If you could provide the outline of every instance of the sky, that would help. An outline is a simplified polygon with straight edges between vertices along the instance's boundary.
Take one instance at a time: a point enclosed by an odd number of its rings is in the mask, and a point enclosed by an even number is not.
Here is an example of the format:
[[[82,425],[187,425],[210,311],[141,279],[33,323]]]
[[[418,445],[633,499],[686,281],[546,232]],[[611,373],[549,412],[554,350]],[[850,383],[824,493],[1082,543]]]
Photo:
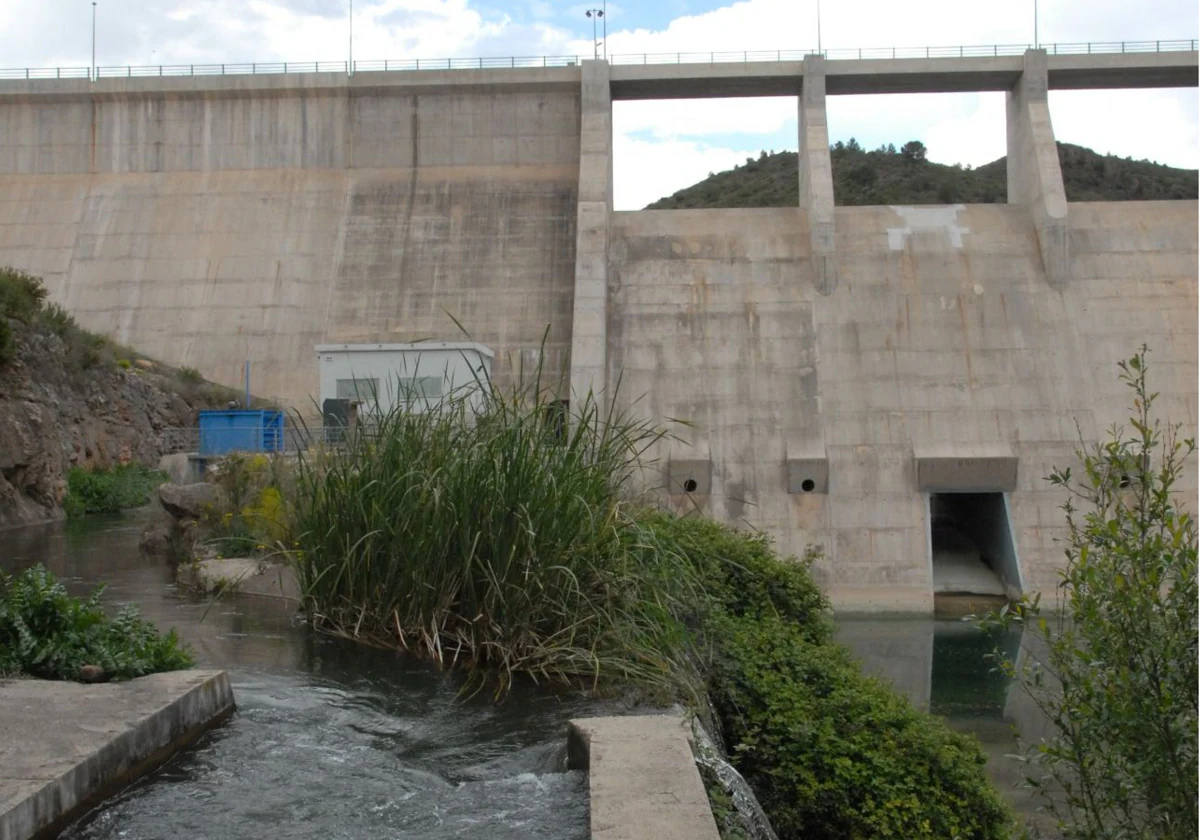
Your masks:
[[[100,66],[268,61],[345,61],[353,3],[354,60],[593,54],[592,23],[584,14],[591,6],[605,6],[609,55],[687,51],[808,50],[817,48],[817,0],[634,0],[579,2],[562,0],[96,0],[96,55]],[[614,108],[615,196],[617,209],[635,209],[762,152],[797,149],[795,98],[617,103]],[[828,116],[831,142],[853,138],[866,148],[916,139],[925,143],[931,161],[978,166],[1005,155],[1005,105],[1003,93],[829,97]],[[825,0],[820,9],[820,38],[823,49],[1031,43],[1034,39],[1034,0],[984,4],[959,0],[858,0],[855,4]],[[1199,168],[1197,90],[1051,91],[1050,110],[1057,139],[1103,152],[1190,168]],[[1043,43],[1196,39],[1200,28],[1200,8],[1194,0],[1037,0],[1037,35]],[[87,0],[0,0],[0,67],[87,67],[91,60],[92,3]]]

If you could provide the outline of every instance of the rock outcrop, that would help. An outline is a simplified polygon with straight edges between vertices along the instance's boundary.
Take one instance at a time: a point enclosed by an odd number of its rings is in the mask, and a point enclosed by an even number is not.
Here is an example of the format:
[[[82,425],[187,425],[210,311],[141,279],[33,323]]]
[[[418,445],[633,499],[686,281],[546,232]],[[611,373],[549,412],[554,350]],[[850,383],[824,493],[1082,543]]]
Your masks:
[[[161,455],[158,432],[163,428],[195,425],[194,408],[168,387],[172,380],[140,365],[127,368],[102,361],[90,363],[51,330],[24,330],[14,358],[0,366],[0,529],[63,518],[62,502],[67,492],[66,475],[73,466],[107,468],[130,462],[156,467]]]

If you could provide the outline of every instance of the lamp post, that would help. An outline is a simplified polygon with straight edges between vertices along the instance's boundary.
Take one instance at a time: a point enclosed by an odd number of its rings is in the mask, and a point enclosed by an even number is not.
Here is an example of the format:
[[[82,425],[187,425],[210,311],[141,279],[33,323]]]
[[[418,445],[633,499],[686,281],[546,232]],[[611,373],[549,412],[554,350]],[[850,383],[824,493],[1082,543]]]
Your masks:
[[[1034,10],[1034,31],[1035,49],[1040,48],[1040,42],[1038,30],[1038,0],[1034,0],[1033,6]]]
[[[353,0],[349,0],[349,46],[347,70],[348,76],[353,74]]]
[[[599,46],[597,38],[597,24],[599,20],[604,17],[604,13],[603,9],[588,9],[585,13],[588,18],[592,19],[593,25],[593,37],[594,59],[599,59]]]
[[[96,65],[96,9],[97,5],[96,0],[93,0],[92,5],[93,9],[92,22],[92,47],[91,72],[92,80],[95,81],[97,76]]]
[[[816,19],[818,43],[818,54],[822,54],[821,24],[820,7],[820,0],[817,0],[816,5]]]

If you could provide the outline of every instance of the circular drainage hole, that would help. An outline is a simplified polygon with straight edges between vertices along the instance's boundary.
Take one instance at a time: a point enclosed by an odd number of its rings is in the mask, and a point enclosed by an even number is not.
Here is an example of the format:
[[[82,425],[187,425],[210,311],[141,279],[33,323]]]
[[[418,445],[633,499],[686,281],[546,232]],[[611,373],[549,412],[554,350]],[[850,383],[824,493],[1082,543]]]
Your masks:
[[[801,484],[801,489],[805,492],[812,492],[815,488],[815,482],[811,479],[804,479]]]
[[[687,493],[691,493],[696,490],[698,485],[695,479],[688,478],[683,483],[683,488]]]

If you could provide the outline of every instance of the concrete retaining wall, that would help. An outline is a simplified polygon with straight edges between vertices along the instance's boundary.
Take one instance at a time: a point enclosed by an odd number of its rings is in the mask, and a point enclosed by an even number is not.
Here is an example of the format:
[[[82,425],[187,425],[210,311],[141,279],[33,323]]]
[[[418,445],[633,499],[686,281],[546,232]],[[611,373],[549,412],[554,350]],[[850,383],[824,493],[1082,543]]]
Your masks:
[[[234,698],[226,672],[180,671],[152,675],[123,683],[92,685],[40,680],[9,680],[0,684],[0,840],[27,840],[54,837],[72,821],[154,768],[234,711]]]

